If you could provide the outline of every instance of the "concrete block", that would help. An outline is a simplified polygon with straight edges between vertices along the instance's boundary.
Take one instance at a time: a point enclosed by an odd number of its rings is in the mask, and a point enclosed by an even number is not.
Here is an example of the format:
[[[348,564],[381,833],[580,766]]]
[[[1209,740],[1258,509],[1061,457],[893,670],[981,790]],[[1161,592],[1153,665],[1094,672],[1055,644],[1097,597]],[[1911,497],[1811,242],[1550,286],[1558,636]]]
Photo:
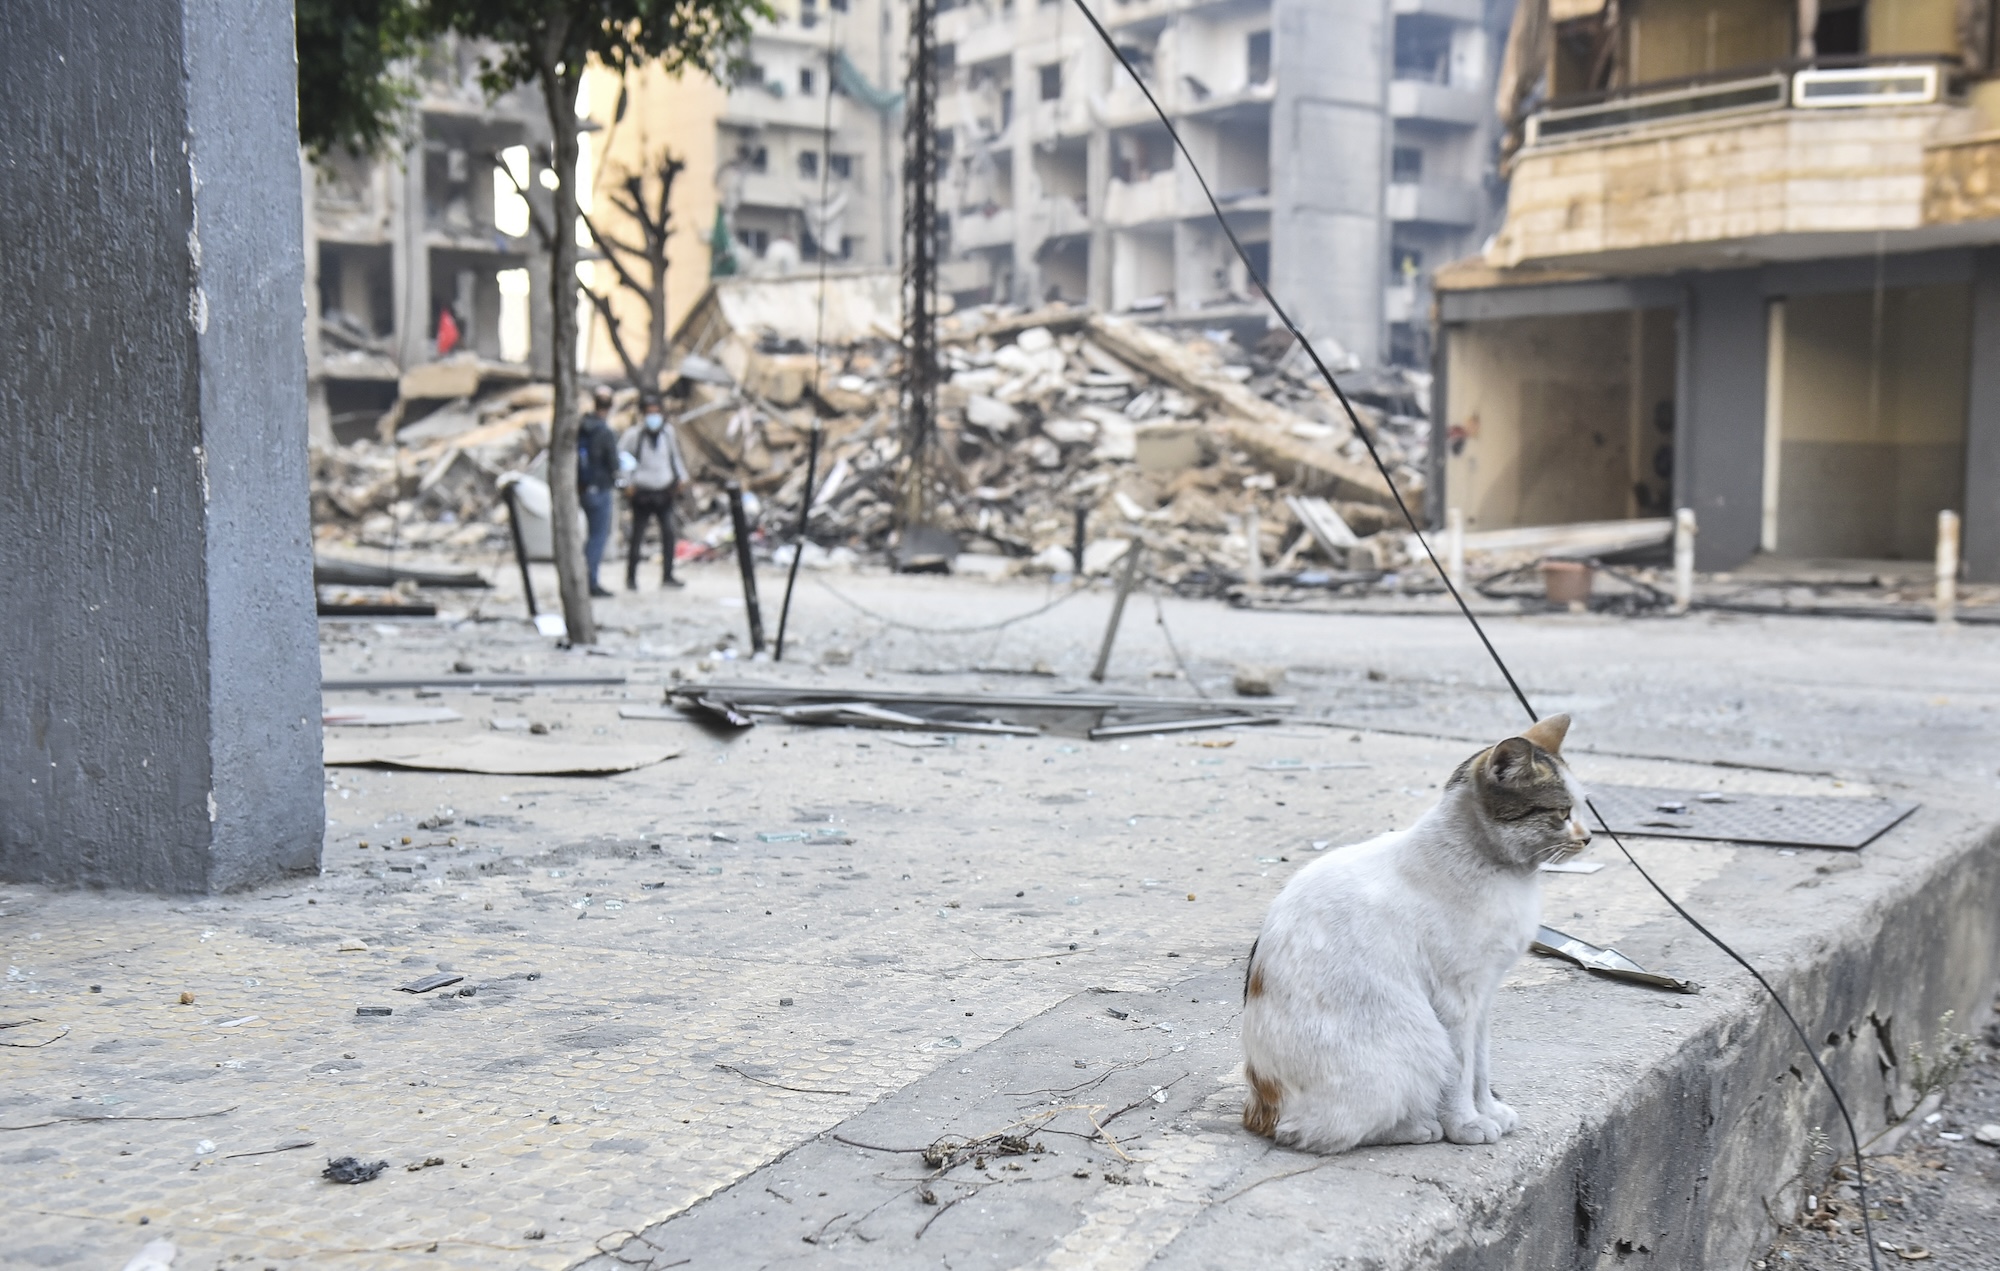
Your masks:
[[[1191,423],[1174,422],[1149,424],[1135,429],[1135,459],[1142,471],[1169,473],[1181,472],[1198,465],[1201,459],[1199,428]]]
[[[10,125],[0,143],[0,221],[9,227],[1,258],[0,425],[10,442],[0,453],[0,611],[9,652],[0,662],[0,878],[58,884],[217,892],[317,866],[323,831],[317,649],[308,525],[302,223],[297,153],[292,9],[280,0],[26,0],[0,7],[0,45],[9,51],[0,109]]]
[[[453,399],[472,396],[478,391],[479,373],[475,362],[468,360],[431,362],[412,367],[403,373],[400,382],[400,391],[403,397],[413,399]]]

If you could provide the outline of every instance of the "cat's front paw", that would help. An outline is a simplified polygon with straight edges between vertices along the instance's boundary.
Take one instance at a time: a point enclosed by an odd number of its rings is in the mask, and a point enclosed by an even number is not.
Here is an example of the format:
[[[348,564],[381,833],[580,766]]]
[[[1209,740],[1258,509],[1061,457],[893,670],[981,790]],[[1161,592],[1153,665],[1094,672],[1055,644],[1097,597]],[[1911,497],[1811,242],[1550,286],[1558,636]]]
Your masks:
[[[1466,1145],[1496,1144],[1503,1133],[1498,1122],[1486,1116],[1475,1113],[1467,1117],[1448,1116],[1444,1122],[1445,1138],[1452,1143]]]
[[[1481,1110],[1482,1114],[1495,1122],[1498,1126],[1502,1134],[1511,1133],[1520,1125],[1520,1117],[1509,1105],[1496,1099],[1492,1099]]]

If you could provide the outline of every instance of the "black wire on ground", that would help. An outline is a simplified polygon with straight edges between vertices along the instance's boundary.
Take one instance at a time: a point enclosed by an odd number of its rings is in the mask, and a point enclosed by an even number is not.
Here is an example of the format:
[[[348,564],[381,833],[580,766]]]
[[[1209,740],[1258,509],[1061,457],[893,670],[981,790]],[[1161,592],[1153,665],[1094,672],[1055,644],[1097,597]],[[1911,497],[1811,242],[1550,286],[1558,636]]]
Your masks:
[[[1387,486],[1399,511],[1470,626],[1531,721],[1541,718],[1436,555],[1351,402],[1313,346],[1275,297],[1229,224],[1206,179],[1167,113],[1109,32],[1083,0],[1073,0],[1098,37],[1148,101],[1199,184],[1216,221],[1252,281],[1283,326],[1300,345],[1344,411],[1352,427]],[[1790,1025],[1833,1098],[1852,1144],[1865,1240],[1871,1268],[1880,1268],[1870,1219],[1862,1147],[1846,1101],[1811,1040],[1775,987],[1745,958],[1688,912],[1635,858],[1588,797],[1585,801],[1601,828],[1650,887],[1689,925],[1745,970],[1765,990]]]

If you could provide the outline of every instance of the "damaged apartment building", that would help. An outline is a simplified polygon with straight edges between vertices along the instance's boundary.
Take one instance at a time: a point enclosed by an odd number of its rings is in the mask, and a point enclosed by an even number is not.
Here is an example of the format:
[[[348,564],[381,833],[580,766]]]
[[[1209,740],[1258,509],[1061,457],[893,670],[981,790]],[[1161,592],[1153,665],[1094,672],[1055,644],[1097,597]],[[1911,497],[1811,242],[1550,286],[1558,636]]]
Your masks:
[[[1475,529],[1666,515],[1679,506],[1696,511],[1700,567],[1733,570],[1758,557],[1781,569],[1811,560],[1930,561],[1946,509],[1963,514],[1964,562],[1972,578],[2000,579],[2000,81],[1994,77],[1994,20],[1989,0],[1526,0],[1512,27],[1497,92],[1511,148],[1506,219],[1482,255],[1439,272],[1434,514],[1455,507]]]
[[[1169,114],[1254,262],[1304,326],[1363,363],[1428,361],[1428,276],[1437,265],[1475,251],[1497,221],[1496,134],[1489,102],[1513,0],[1113,0],[1093,6]],[[940,0],[939,9],[941,195],[949,247],[941,283],[960,303],[1065,301],[1172,323],[1261,329],[1268,315],[1154,110],[1070,4],[1035,0]]]
[[[319,163],[305,161],[309,419],[316,446],[372,434],[393,405],[469,396],[485,383],[525,380],[532,373],[547,374],[546,306],[530,302],[546,292],[547,256],[531,235],[528,199],[548,201],[542,180],[548,128],[540,99],[520,89],[491,102],[478,81],[478,59],[471,45],[450,39],[429,49],[419,69],[420,96],[413,105],[412,138],[398,153],[374,157],[336,150]]]
[[[716,188],[739,268],[750,273],[780,275],[826,251],[828,260],[856,266],[893,267],[898,259],[900,236],[900,89],[906,6],[891,0],[779,0],[774,18],[757,25],[716,117]]]

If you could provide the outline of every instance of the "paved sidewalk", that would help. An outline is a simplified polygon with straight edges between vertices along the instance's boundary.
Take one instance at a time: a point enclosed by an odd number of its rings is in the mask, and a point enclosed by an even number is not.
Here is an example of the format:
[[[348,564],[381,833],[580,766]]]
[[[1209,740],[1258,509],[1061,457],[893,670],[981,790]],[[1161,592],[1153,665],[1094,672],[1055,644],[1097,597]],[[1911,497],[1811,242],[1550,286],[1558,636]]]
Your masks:
[[[627,673],[622,690],[546,690],[512,701],[448,694],[465,721],[396,730],[421,736],[483,735],[492,715],[523,715],[554,730],[538,741],[670,740],[680,757],[614,778],[521,778],[329,768],[326,874],[244,896],[183,900],[0,888],[0,1022],[36,1020],[0,1034],[0,1189],[17,1213],[10,1260],[26,1266],[117,1266],[151,1236],[170,1236],[187,1266],[568,1266],[627,1241],[878,1104],[978,1066],[983,1095],[1046,1085],[1048,1056],[985,1046],[1092,990],[1148,996],[1194,981],[1189,1009],[1121,1027],[1118,1042],[1201,1071],[1199,1104],[1162,1105],[1233,1144],[1231,979],[1272,894],[1313,852],[1409,822],[1463,755],[1517,726],[1464,629],[1445,620],[1303,617],[1168,600],[1162,611],[1208,691],[1224,691],[1233,660],[1289,665],[1302,719],[1279,727],[1112,742],[968,738],[920,749],[895,733],[762,727],[730,740],[681,722],[619,719],[620,702],[649,702],[742,620],[719,568],[682,594],[608,601],[607,658],[555,652],[514,621],[430,627],[328,623],[322,640],[328,676],[432,674],[462,660],[485,670]],[[1655,841],[1647,858],[1668,887],[1717,907],[1753,955],[1794,947],[1821,904],[1861,903],[1863,876],[1997,819],[1990,732],[2000,688],[1996,633],[1774,619],[1636,623],[1556,618],[1495,624],[1537,697],[1578,715],[1573,738],[1586,779],[1792,793],[1893,793],[1927,802],[1919,818],[1858,858]],[[1021,628],[969,638],[884,631],[807,580],[794,613],[794,661],[754,671],[828,682],[1054,688],[1008,671],[1085,669],[1109,598],[1087,594]],[[1716,985],[1730,975],[1603,846],[1604,872],[1548,879],[1551,921]],[[1535,1020],[1549,1010],[1620,1012],[1607,1034],[1668,1050],[1718,1017],[1727,995],[1667,1002],[1532,960],[1510,978],[1507,1046],[1532,1064]],[[921,624],[1028,610],[1042,592],[953,581],[834,578],[843,593]],[[1130,608],[1110,688],[1185,693],[1147,599]],[[1105,1112],[1124,1106],[1125,1057],[1078,1037],[1079,1082],[1105,1077]],[[385,1174],[355,1187],[320,1180],[329,1156],[388,1160]],[[1118,1170],[1102,1145],[1064,1140],[1060,1167]],[[466,979],[419,997],[396,987],[439,969]],[[1057,1206],[1025,1237],[1061,1242],[1070,1210]],[[1797,912],[1760,933],[1755,913],[1775,893]],[[1543,1103],[1515,1150],[1564,1123]],[[851,843],[791,839],[797,829],[844,831]],[[1367,767],[1271,768],[1279,760]],[[1711,759],[1795,769],[1716,768]]]

